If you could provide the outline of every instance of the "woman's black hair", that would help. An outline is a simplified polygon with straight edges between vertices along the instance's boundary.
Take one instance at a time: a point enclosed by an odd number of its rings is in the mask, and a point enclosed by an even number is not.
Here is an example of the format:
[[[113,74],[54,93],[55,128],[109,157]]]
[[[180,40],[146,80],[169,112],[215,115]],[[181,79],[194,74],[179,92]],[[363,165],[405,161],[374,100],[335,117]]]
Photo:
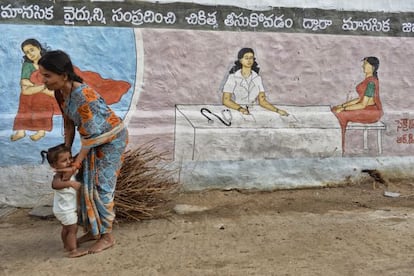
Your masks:
[[[378,72],[377,72],[379,68],[380,63],[378,58],[373,56],[369,56],[371,57],[365,57],[363,60],[368,62],[372,67],[373,65],[373,76],[378,79]]]
[[[40,49],[40,56],[43,56],[48,50],[48,48],[43,46],[42,45],[39,41],[33,38],[28,38],[30,39],[27,39],[21,43],[21,50],[24,51],[24,49],[23,48],[28,45],[32,45],[39,49]],[[23,57],[24,62],[28,62],[33,63],[33,61],[28,58],[25,53],[25,55]]]
[[[38,64],[45,68],[47,70],[55,73],[60,75],[67,74],[69,80],[79,82],[83,82],[82,78],[77,75],[74,71],[74,67],[68,54],[60,50],[55,50],[53,51],[49,51],[44,54],[39,61]]]
[[[230,69],[229,73],[231,74],[242,68],[242,63],[241,65],[240,61],[246,53],[252,53],[254,56],[254,50],[251,48],[241,48],[243,49],[239,50],[237,57],[238,59],[234,62],[234,66]],[[260,69],[256,61],[256,58],[254,58],[254,62],[251,69],[257,73],[259,73]]]
[[[59,154],[66,152],[71,152],[71,149],[64,144],[59,144],[59,145],[49,148],[47,151],[43,150],[41,152],[42,162],[43,164],[46,158],[48,162],[52,167],[57,161],[59,156]]]

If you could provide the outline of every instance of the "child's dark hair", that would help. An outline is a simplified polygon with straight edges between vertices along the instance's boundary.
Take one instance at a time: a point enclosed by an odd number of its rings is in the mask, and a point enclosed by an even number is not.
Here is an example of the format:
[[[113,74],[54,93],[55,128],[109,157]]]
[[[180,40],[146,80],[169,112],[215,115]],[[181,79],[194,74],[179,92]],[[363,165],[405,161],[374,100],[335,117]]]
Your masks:
[[[64,144],[60,144],[56,146],[49,148],[46,152],[45,150],[41,151],[42,161],[42,165],[44,162],[46,158],[48,162],[51,166],[57,162],[59,154],[66,152],[71,152],[71,149]]]

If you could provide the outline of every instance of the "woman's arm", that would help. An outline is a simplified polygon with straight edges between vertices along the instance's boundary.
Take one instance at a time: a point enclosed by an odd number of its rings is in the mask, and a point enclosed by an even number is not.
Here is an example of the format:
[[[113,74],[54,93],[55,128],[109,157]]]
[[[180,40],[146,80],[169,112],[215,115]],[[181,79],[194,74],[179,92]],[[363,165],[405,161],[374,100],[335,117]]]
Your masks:
[[[249,111],[245,108],[233,101],[231,97],[232,93],[228,92],[223,92],[222,100],[222,104],[229,108],[236,110],[246,115],[250,114],[249,113]]]
[[[364,97],[353,104],[347,105],[344,106],[344,110],[356,110],[365,109],[367,106],[375,103],[374,99],[375,91],[375,86],[376,86],[374,82],[369,82],[366,87],[365,91],[364,92]]]
[[[364,92],[364,96],[361,101],[360,98],[354,99],[350,101],[344,103],[344,104],[334,107],[334,109],[337,113],[346,110],[344,111],[353,110],[359,110],[364,109],[369,105],[371,105],[375,103],[374,99],[375,91],[375,83],[373,82],[369,82]]]
[[[259,105],[264,108],[271,111],[275,112],[281,115],[282,116],[288,116],[289,114],[285,111],[276,107],[267,101],[265,94],[265,92],[259,92],[258,99]]]
[[[353,105],[358,103],[360,100],[359,98],[355,98],[357,99],[353,99],[349,101],[345,102],[339,106],[344,107],[345,107]]]
[[[367,105],[368,107],[368,104],[371,98],[366,96],[364,96],[362,100],[363,101],[359,101],[353,104],[345,105],[343,106],[345,111],[354,110],[358,110],[366,108]]]
[[[81,149],[77,156],[76,157],[75,161],[72,163],[72,167],[75,169],[80,169],[83,161],[86,157],[90,150],[90,148],[81,147]]]
[[[70,148],[72,148],[73,143],[75,135],[75,127],[74,122],[65,115],[63,115],[64,123],[64,133],[65,145]]]
[[[77,190],[80,188],[81,184],[77,181],[69,180],[65,181],[62,179],[62,175],[59,173],[58,173],[54,175],[52,182],[52,188],[58,190],[71,187]]]
[[[333,110],[338,113],[344,110],[344,108],[348,106],[353,105],[359,102],[359,98],[355,98],[357,99],[353,99],[349,101],[345,102],[344,103],[333,107]]]
[[[334,111],[337,113],[344,111],[356,110],[360,110],[365,108],[368,104],[371,98],[366,96],[364,96],[362,101],[361,101],[358,99],[356,99],[334,107]]]
[[[27,79],[22,79],[20,84],[21,86],[21,93],[24,95],[33,95],[42,92],[44,93],[49,90],[44,86],[46,85],[36,85],[29,80]],[[51,92],[50,96],[53,96],[53,92]],[[47,94],[49,95],[50,94],[46,93]],[[47,91],[44,91],[45,90]]]

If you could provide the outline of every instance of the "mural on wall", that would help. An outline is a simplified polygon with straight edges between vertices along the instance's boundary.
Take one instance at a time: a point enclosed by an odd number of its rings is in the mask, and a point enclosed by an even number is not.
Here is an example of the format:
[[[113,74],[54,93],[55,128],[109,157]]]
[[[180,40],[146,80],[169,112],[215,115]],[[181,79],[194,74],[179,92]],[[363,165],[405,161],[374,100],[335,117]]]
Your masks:
[[[356,91],[359,97],[345,101],[339,105],[330,108],[338,120],[339,126],[329,110],[327,106],[289,106],[290,114],[284,110],[276,107],[266,100],[265,91],[259,72],[259,67],[254,56],[254,50],[250,48],[244,48],[239,51],[234,65],[231,69],[222,90],[222,104],[229,109],[219,110],[219,107],[209,107],[201,106],[201,113],[208,121],[192,116],[190,106],[178,106],[176,115],[178,119],[176,128],[175,153],[175,160],[237,160],[261,158],[317,157],[321,158],[345,155],[345,143],[346,131],[350,122],[349,129],[364,130],[364,150],[368,149],[367,133],[368,129],[377,129],[378,155],[382,154],[382,132],[386,127],[385,123],[379,121],[383,114],[382,105],[379,94],[379,83],[378,79],[379,59],[375,57],[364,57],[361,67],[366,78],[356,86]],[[221,136],[217,133],[213,136],[211,130],[204,135],[196,128],[204,128],[217,129],[217,126],[208,126],[214,123],[214,119],[218,119],[226,126],[236,128],[226,141],[225,137],[229,130],[219,124]],[[291,116],[278,122],[276,118],[260,110],[258,106],[284,116]],[[261,144],[252,152],[246,152],[240,144]],[[294,142],[297,153],[284,150],[284,144]],[[295,136],[301,136],[301,141],[295,141]],[[340,136],[336,129],[340,126],[341,130]],[[213,141],[214,136],[221,142]],[[186,126],[191,129],[186,129],[185,120],[189,122]],[[290,133],[284,137],[283,132]],[[234,138],[238,136],[236,145]],[[192,133],[191,138],[185,137]],[[253,127],[253,133],[248,132]]]
[[[327,106],[289,106],[277,107],[267,100],[264,86],[259,73],[260,69],[252,48],[243,48],[238,51],[236,60],[226,76],[224,84],[220,89],[222,96],[222,105],[177,105],[176,112],[175,140],[174,159],[178,161],[237,160],[257,159],[314,157],[323,158],[341,155],[339,125]],[[294,145],[294,150],[289,149],[288,144]],[[200,110],[201,115],[193,111]],[[219,124],[214,124],[215,119]]]
[[[20,85],[21,89],[19,100],[18,110],[13,125],[13,129],[15,133],[11,135],[11,141],[16,141],[25,137],[27,131],[36,131],[30,137],[31,140],[36,141],[44,137],[46,131],[51,131],[53,127],[53,123],[52,118],[54,114],[61,114],[54,97],[54,92],[46,88],[38,71],[38,62],[47,49],[41,45],[39,41],[35,39],[27,39],[21,43],[21,49],[24,54],[23,58],[24,60],[21,71]]]
[[[15,132],[11,137],[11,141],[16,141],[25,137],[28,130],[33,131],[37,132],[29,137],[31,140],[36,141],[44,137],[47,131],[51,131],[53,127],[53,122],[52,117],[61,113],[54,97],[54,92],[47,89],[45,85],[38,69],[38,61],[46,50],[37,39],[28,38],[22,43],[21,48],[24,54],[24,62],[22,66],[22,71],[20,83],[21,85],[21,91],[18,110],[14,121],[13,128]],[[82,78],[84,82],[101,94],[108,104],[112,104],[117,103],[124,94],[127,93],[131,86],[128,82],[102,78],[99,73],[88,71],[82,71],[75,65],[75,73]]]
[[[362,68],[366,78],[356,86],[356,91],[358,94],[358,98],[352,99],[333,107],[332,109],[339,121],[341,127],[342,141],[342,150],[345,154],[345,143],[346,129],[349,122],[353,122],[365,124],[377,123],[383,115],[382,102],[381,104],[379,88],[378,70],[380,63],[378,57],[364,57]]]
[[[9,147],[1,147],[1,153],[5,158],[1,159],[0,165],[39,163],[38,153],[45,148],[63,141],[61,112],[54,98],[54,93],[45,88],[37,63],[44,52],[48,50],[61,49],[69,53],[74,61],[76,73],[83,78],[86,83],[98,91],[120,116],[124,118],[130,109],[133,97],[137,63],[134,31],[128,29],[120,30],[113,28],[76,28],[66,29],[55,26],[44,26],[0,25],[0,29],[4,38],[0,43],[0,49],[7,49],[7,55],[4,53],[0,69],[3,73],[0,79],[0,84],[3,100],[0,104],[0,113],[2,113],[0,142],[6,144],[8,138],[11,143]],[[117,41],[110,40],[116,33]],[[75,39],[82,36],[86,40]],[[20,156],[18,161],[14,156]],[[10,91],[6,96],[5,91]],[[24,139],[27,135],[29,139]],[[10,147],[10,151],[5,150]]]
[[[0,25],[6,35],[0,49],[14,49],[6,60],[17,61],[16,52],[21,42],[33,37],[42,42],[54,42],[48,47],[68,51],[77,67],[95,72],[105,78],[123,81],[131,86],[114,99],[115,110],[124,114],[134,106],[135,112],[129,113],[130,146],[156,140],[157,148],[170,151],[172,160],[183,161],[234,160],[284,158],[322,158],[352,156],[406,155],[412,153],[413,135],[409,136],[414,125],[410,119],[412,104],[408,88],[414,83],[408,64],[413,58],[410,51],[414,46],[412,16],[409,12],[402,18],[397,14],[286,8],[275,8],[260,12],[228,6],[219,7],[183,4],[188,10],[172,4],[140,3],[135,6],[128,3],[83,3],[79,1],[43,4],[38,8],[45,10],[49,26],[21,25]],[[27,6],[20,11],[11,4],[2,6],[2,21],[13,20],[36,24],[36,18],[25,15],[32,6]],[[22,70],[6,64],[8,78],[0,79],[0,85],[8,91],[17,88],[15,72]],[[142,89],[139,101],[131,103],[134,85],[142,72]],[[364,63],[364,70],[373,72],[360,84],[361,68],[354,65],[364,57],[372,57]],[[0,104],[0,114],[14,114],[18,108],[12,100],[9,104]],[[379,81],[373,74],[378,68],[381,59],[381,102],[379,96]],[[29,139],[11,139],[25,150]],[[12,129],[12,124],[5,119],[1,129]],[[52,116],[54,126],[60,126],[59,116]],[[137,33],[145,48],[137,48]],[[9,94],[6,98],[18,101],[15,94]],[[16,128],[13,134],[17,138],[22,137]],[[51,138],[59,135],[53,127]],[[359,97],[347,98],[355,93],[355,86]],[[398,76],[404,76],[404,81],[397,83]],[[136,66],[142,63],[145,55],[145,66]],[[399,91],[398,97],[391,91]]]
[[[284,117],[290,115],[285,111],[274,106],[266,100],[265,90],[262,81],[262,79],[259,74],[260,69],[255,57],[254,56],[254,50],[250,48],[243,48],[238,52],[235,64],[230,71],[223,89],[223,93],[222,102],[224,106],[238,111],[245,115],[249,115],[249,105],[257,104],[266,109],[277,113]]]

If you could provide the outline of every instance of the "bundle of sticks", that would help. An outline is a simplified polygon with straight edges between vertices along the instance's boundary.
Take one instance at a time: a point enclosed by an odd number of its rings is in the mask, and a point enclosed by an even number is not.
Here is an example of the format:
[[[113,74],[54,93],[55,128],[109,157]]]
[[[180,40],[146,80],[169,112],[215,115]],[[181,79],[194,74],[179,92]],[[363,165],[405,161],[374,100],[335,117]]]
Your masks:
[[[169,209],[170,196],[178,187],[178,181],[176,180],[177,170],[169,167],[166,156],[169,152],[163,152],[159,153],[155,151],[154,145],[147,143],[135,149],[127,151],[124,156],[124,161],[117,181],[117,185],[115,193],[115,206],[116,216],[118,221],[138,221],[146,219],[152,219],[164,217],[169,213]]]

